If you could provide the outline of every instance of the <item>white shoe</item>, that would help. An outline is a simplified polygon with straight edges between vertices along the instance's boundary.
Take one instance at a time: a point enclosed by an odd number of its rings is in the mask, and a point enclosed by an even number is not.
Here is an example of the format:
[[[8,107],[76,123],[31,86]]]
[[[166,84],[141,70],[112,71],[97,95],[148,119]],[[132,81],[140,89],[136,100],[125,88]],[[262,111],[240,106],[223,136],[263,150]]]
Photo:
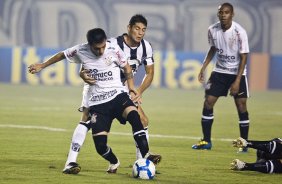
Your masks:
[[[233,141],[232,140],[233,147],[243,148],[247,147],[248,142],[244,139],[240,137],[239,138]]]
[[[241,161],[238,159],[234,159],[231,164],[231,170],[236,170],[240,171],[241,170],[245,167],[246,163],[242,161]]]
[[[119,159],[118,162],[115,164],[110,164],[107,170],[108,173],[116,173],[118,168],[120,165]]]
[[[63,173],[66,174],[78,174],[80,172],[81,168],[78,164],[74,162],[71,162],[64,168]]]

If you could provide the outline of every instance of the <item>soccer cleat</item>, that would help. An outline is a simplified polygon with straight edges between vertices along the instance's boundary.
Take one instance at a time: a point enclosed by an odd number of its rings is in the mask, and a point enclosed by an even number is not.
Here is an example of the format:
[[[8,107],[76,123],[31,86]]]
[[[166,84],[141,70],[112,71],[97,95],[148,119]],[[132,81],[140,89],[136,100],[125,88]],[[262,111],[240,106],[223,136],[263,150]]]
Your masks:
[[[238,170],[239,171],[244,169],[246,164],[245,162],[241,161],[238,159],[234,159],[231,163],[231,170]]]
[[[66,174],[78,174],[80,172],[81,168],[78,164],[74,162],[71,162],[64,168],[63,173]]]
[[[160,163],[162,158],[161,155],[156,154],[152,154],[148,152],[145,156],[144,158],[150,160],[151,161],[156,165]]]
[[[240,137],[237,139],[232,141],[233,147],[244,148],[246,148],[248,143],[246,140]]]
[[[203,150],[211,150],[212,146],[212,144],[213,143],[202,140],[200,140],[198,143],[193,145],[192,148],[192,149]]]
[[[116,173],[118,168],[120,165],[119,159],[118,162],[115,164],[110,164],[107,170],[107,172],[111,174],[115,174]]]

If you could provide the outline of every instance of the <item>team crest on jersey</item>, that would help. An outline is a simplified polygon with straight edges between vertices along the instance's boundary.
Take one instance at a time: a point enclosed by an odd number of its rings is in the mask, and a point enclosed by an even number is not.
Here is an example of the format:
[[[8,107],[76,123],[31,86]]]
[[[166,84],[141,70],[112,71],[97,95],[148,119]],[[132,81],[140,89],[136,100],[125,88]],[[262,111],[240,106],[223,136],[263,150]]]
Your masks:
[[[104,58],[105,64],[108,66],[112,64],[113,62],[113,57],[112,56],[108,56]]]
[[[97,119],[97,114],[93,114],[91,117],[91,123],[96,123]]]

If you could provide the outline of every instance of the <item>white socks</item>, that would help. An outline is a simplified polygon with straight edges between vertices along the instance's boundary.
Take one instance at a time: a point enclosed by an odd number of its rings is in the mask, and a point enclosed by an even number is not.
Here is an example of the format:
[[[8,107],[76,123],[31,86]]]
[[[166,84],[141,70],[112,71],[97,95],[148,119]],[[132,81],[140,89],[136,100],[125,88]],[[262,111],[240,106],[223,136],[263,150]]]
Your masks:
[[[76,162],[78,154],[80,150],[80,149],[84,142],[88,131],[88,128],[85,126],[79,123],[74,131],[70,148],[67,160],[65,166],[66,166],[71,162]]]

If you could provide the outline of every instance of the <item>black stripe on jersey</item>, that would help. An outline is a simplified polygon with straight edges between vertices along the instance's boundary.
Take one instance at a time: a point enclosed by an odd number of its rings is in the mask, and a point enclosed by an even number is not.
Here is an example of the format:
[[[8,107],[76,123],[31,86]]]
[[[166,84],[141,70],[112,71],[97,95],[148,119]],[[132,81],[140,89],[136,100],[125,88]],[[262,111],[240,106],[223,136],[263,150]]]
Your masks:
[[[138,47],[134,49],[130,48],[130,58],[131,60],[136,59],[137,59],[137,51]]]
[[[144,40],[142,39],[141,41],[143,49],[142,58],[144,58],[144,64],[147,65],[147,62],[145,58],[147,58],[146,47]]]
[[[133,49],[126,44],[124,38],[125,35],[127,35],[127,33],[125,33],[123,34],[122,35],[117,37],[117,42],[120,48],[124,51],[125,51],[125,47],[128,47],[130,50],[130,59],[141,59],[141,64],[140,64],[141,66],[144,62],[144,64],[147,65],[147,61],[146,60],[147,56],[146,45],[144,40],[142,38],[141,42],[137,48]],[[142,49],[142,58],[137,58],[137,54],[138,50],[139,50]],[[154,62],[154,60],[152,57],[152,61]]]
[[[124,51],[124,44],[123,46],[124,40],[123,35],[117,37],[117,42],[118,44],[122,51],[123,49]]]

